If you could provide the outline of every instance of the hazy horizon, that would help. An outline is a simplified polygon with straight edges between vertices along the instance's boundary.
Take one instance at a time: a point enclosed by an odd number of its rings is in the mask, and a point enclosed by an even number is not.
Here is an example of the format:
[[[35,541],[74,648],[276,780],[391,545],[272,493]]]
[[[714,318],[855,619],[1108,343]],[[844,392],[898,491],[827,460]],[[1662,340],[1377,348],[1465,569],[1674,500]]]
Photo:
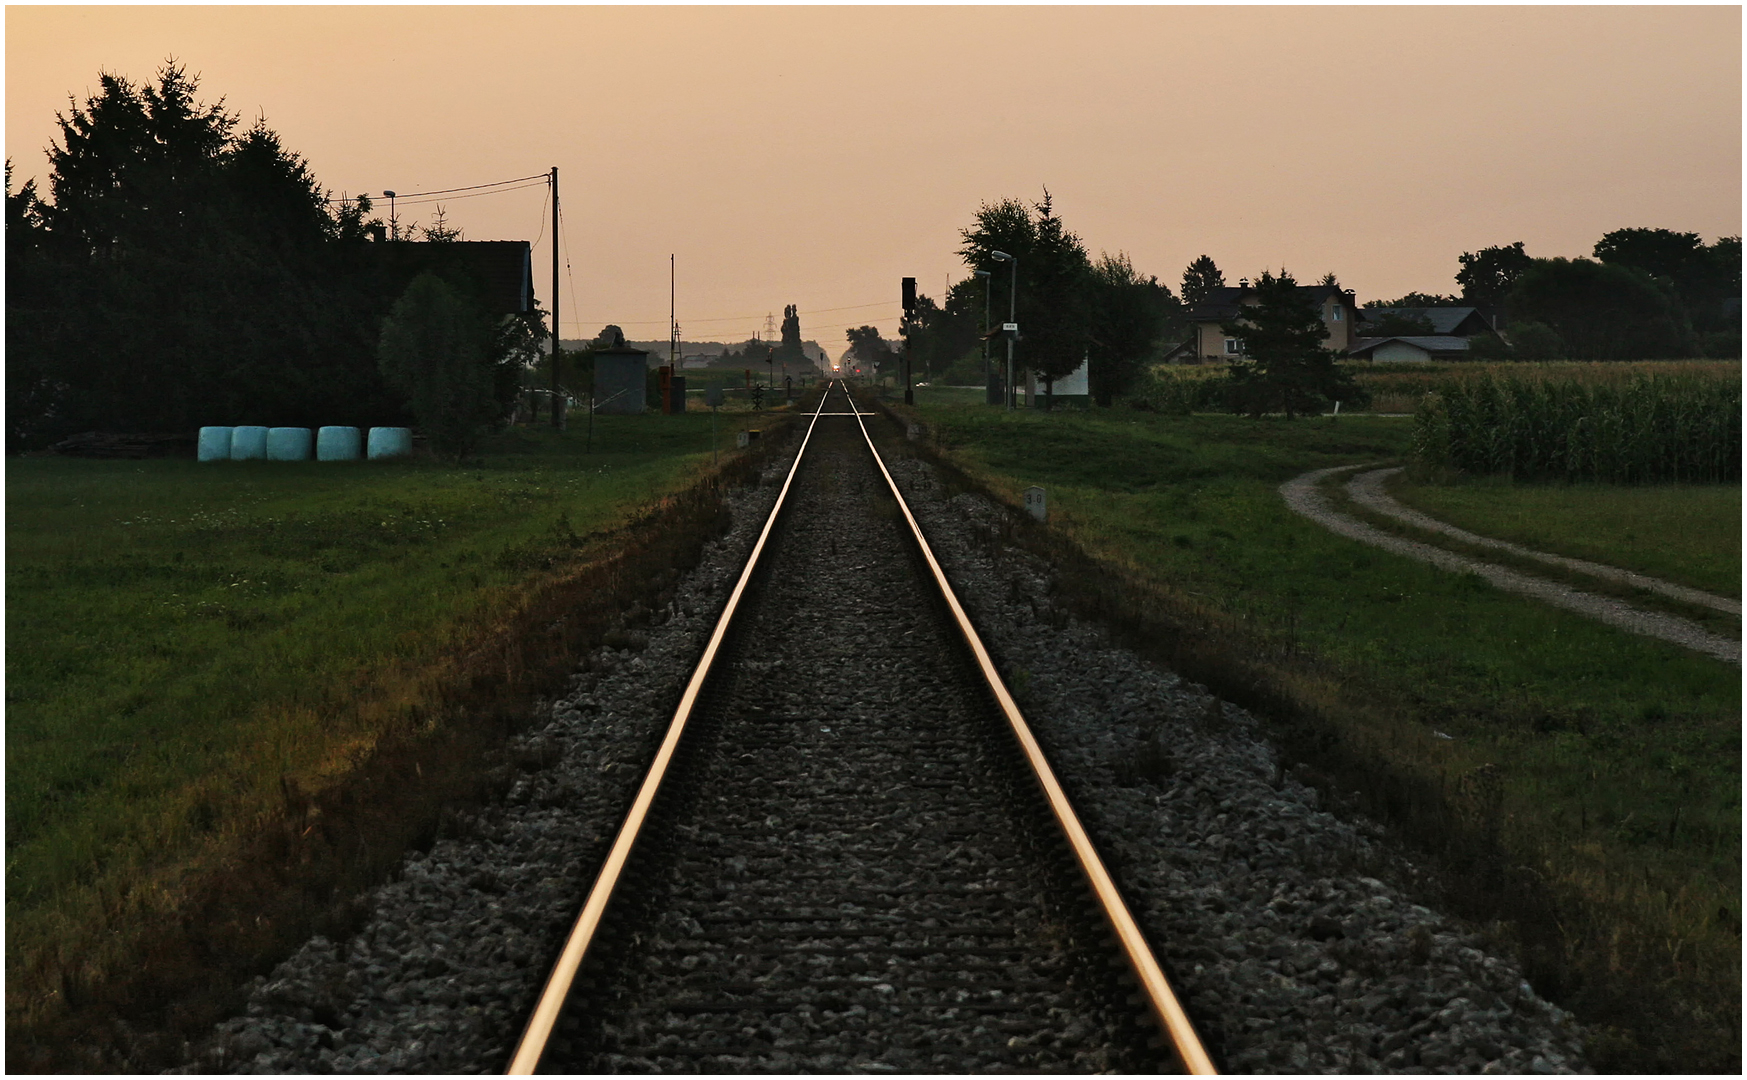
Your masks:
[[[55,113],[94,90],[100,69],[146,81],[172,55],[247,123],[260,113],[336,195],[453,188],[561,170],[564,254],[563,337],[586,338],[610,322],[638,340],[666,338],[669,253],[677,256],[679,321],[686,340],[743,341],[790,302],[800,306],[803,335],[840,354],[847,325],[897,326],[899,277],[915,276],[929,296],[965,272],[953,252],[980,202],[1053,195],[1056,209],[1092,252],[1126,250],[1138,268],[1177,289],[1185,264],[1208,253],[1231,280],[1284,266],[1306,281],[1332,271],[1363,300],[1416,291],[1453,292],[1458,253],[1522,239],[1533,256],[1585,256],[1603,232],[1636,225],[1699,232],[1708,240],[1741,233],[1740,7],[842,8],[146,8],[8,7],[6,145],[18,185],[33,176],[45,188]],[[536,292],[549,307],[551,234],[542,186],[482,197],[443,199],[448,219],[470,238],[535,240]],[[428,223],[436,204],[398,204],[401,220]]]

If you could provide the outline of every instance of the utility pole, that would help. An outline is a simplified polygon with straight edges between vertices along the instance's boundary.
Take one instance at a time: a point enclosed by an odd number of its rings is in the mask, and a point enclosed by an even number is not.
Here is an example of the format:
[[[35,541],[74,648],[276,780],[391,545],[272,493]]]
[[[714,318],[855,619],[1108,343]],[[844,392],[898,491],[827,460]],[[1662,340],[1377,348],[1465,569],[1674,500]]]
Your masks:
[[[676,318],[676,278],[675,255],[670,252],[670,367],[677,373],[679,362],[678,352],[679,346],[679,329]]]
[[[913,317],[917,306],[916,293],[916,283],[914,277],[903,277],[901,281],[902,306],[904,313],[902,328],[904,343],[904,404],[914,405],[914,395],[911,381],[913,351],[911,342]]]
[[[559,274],[559,176],[557,166],[552,166],[550,175],[553,231],[552,268],[552,398],[551,407],[553,428],[560,431],[564,429],[564,412],[560,391],[560,379],[559,370],[561,351]],[[592,387],[590,392],[592,404]]]

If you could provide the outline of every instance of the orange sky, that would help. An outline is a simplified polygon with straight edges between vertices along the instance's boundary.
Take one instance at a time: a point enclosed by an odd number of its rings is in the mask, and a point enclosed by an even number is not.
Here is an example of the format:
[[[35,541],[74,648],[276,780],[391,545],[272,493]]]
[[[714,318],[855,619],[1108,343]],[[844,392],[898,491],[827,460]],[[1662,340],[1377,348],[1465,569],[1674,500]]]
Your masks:
[[[93,87],[100,68],[146,79],[171,54],[201,75],[203,96],[269,122],[335,192],[423,191],[560,170],[570,281],[563,297],[566,338],[619,322],[633,338],[665,338],[669,252],[678,253],[680,320],[687,340],[742,340],[787,303],[800,305],[804,335],[841,352],[844,323],[896,328],[899,277],[913,274],[930,295],[962,270],[952,251],[980,201],[1053,192],[1057,209],[1093,252],[1121,249],[1175,290],[1188,261],[1209,253],[1231,280],[1282,264],[1304,281],[1332,270],[1364,300],[1411,290],[1451,291],[1459,252],[1522,239],[1532,255],[1584,255],[1608,229],[1652,225],[1716,236],[1741,232],[1741,9],[1734,7],[706,8],[143,8],[7,7],[5,149],[21,179],[44,175],[54,112]],[[468,239],[533,238],[541,303],[549,294],[551,233],[539,189],[445,203]],[[402,217],[429,221],[429,205],[402,208]]]

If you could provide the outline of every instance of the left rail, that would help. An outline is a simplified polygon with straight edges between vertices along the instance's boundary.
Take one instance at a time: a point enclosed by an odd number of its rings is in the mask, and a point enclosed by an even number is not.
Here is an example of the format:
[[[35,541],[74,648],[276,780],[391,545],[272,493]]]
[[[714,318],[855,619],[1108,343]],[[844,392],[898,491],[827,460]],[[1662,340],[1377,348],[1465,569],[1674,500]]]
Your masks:
[[[660,788],[713,663],[775,525],[830,391],[826,390],[815,411],[783,485],[679,703],[663,741],[538,1000],[507,1071],[511,1075],[530,1075],[535,1071],[567,999],[576,976]]]

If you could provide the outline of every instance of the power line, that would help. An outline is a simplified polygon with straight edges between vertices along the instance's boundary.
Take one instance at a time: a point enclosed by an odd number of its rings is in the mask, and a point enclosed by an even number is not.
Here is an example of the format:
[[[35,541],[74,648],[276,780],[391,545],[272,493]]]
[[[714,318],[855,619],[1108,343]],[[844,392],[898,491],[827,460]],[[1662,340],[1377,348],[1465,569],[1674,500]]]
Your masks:
[[[395,202],[399,204],[413,205],[453,201],[469,198],[508,193],[521,190],[548,186],[543,183],[527,183],[516,186],[447,197],[428,196],[424,198],[397,196]]]
[[[482,189],[502,189],[506,191],[521,190],[526,187],[545,186],[548,180],[546,174],[478,185],[396,195],[395,202],[425,199],[437,196],[448,195],[455,192],[475,192],[475,195],[457,195],[456,198],[471,198],[480,195],[502,193],[499,191]],[[323,201],[344,203],[355,201],[355,197],[327,198]],[[512,187],[508,185],[522,185],[522,187]]]
[[[473,191],[485,188],[500,187],[512,184],[521,184],[528,181],[537,180],[543,185],[548,182],[548,174],[538,174],[532,176],[485,184],[422,192],[409,193],[405,195],[397,195],[397,199],[407,199],[446,194],[453,192],[466,191]]]
[[[742,322],[751,321],[761,322],[768,316],[754,314],[733,316],[688,319],[688,323]],[[797,315],[805,315],[897,305],[898,301],[885,301],[875,303],[802,311]],[[622,320],[615,325],[627,326],[638,325],[666,325],[666,320]]]

